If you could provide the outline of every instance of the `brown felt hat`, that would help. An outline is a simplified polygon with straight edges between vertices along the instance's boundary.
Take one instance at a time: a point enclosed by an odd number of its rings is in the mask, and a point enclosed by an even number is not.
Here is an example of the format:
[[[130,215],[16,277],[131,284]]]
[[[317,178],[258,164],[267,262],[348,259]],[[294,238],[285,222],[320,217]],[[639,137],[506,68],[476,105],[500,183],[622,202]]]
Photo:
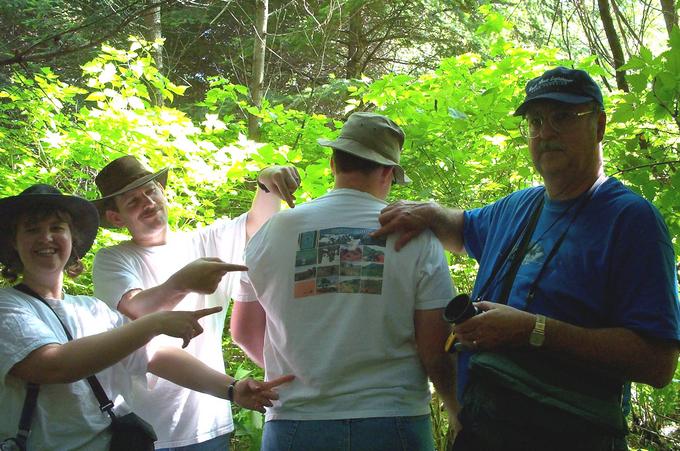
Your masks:
[[[102,197],[93,201],[99,212],[102,226],[113,227],[105,218],[105,201],[140,187],[152,180],[157,180],[164,188],[166,184],[169,167],[156,172],[152,172],[145,167],[133,156],[128,155],[112,161],[101,170],[95,178],[95,182],[100,192]]]

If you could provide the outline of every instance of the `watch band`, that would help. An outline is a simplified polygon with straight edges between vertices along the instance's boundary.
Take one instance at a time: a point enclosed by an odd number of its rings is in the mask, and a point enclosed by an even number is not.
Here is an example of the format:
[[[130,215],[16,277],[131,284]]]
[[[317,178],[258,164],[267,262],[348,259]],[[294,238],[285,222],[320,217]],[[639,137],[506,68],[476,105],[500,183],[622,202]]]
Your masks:
[[[267,193],[271,192],[270,191],[263,183],[259,181],[259,178],[257,181],[258,188],[259,187],[263,192]]]
[[[227,400],[231,402],[234,402],[235,387],[239,380],[235,379],[229,384],[229,385],[227,389]]]

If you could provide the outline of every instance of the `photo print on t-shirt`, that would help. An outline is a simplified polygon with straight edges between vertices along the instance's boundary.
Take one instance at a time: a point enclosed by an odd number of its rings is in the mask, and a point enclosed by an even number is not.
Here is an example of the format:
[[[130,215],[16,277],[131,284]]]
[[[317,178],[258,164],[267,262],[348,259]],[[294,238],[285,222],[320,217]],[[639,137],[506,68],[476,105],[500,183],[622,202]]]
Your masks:
[[[301,232],[298,237],[298,249],[295,256],[294,297],[299,298],[330,293],[357,294],[374,294],[378,295],[382,293],[383,272],[385,257],[386,239],[375,239],[368,235],[377,229],[343,227]]]

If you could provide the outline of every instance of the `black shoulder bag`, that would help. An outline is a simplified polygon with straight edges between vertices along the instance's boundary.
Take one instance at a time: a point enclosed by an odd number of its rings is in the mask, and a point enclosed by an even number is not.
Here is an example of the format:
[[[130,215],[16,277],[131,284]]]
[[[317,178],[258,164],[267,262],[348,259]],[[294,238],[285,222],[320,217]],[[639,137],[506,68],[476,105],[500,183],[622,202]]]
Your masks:
[[[122,416],[116,416],[113,410],[113,403],[106,394],[96,376],[92,375],[86,379],[93,391],[100,405],[100,410],[107,413],[111,418],[111,426],[112,438],[109,449],[113,451],[154,451],[154,442],[158,439],[152,426],[133,412]],[[17,284],[14,288],[41,301],[54,313],[62,326],[69,341],[73,340],[71,333],[50,305],[44,299],[25,284]],[[18,449],[25,450],[25,438],[23,442],[24,448]],[[22,422],[25,416],[22,411]],[[35,400],[33,400],[33,408],[35,405]],[[26,402],[23,409],[26,410]]]
[[[624,437],[627,429],[621,406],[622,383],[610,375],[597,370],[593,365],[587,365],[544,350],[523,348],[504,350],[477,352],[471,357],[470,364],[471,377],[464,395],[464,402],[479,414],[480,411],[492,412],[491,417],[500,416],[509,421],[514,419],[528,421],[531,425],[554,436],[556,447],[564,433],[579,437],[583,443],[597,443],[606,442],[609,437]],[[505,252],[500,263],[495,266],[489,279],[480,292],[480,297],[509,259],[509,268],[502,279],[501,295],[497,302],[506,304],[516,275],[527,249],[543,203],[540,199],[522,233],[513,240],[508,249],[518,247],[512,258],[509,251]],[[592,195],[591,191],[576,211],[566,229],[555,243],[529,290],[526,303],[532,302],[538,282],[563,241],[569,228]]]

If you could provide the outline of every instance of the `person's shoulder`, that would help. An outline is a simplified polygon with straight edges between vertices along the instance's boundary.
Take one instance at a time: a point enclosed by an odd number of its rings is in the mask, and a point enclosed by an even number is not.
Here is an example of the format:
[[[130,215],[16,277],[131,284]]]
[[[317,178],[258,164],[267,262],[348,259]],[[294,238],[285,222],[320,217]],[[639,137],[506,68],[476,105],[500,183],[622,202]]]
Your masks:
[[[539,197],[544,195],[546,189],[542,186],[534,186],[515,191],[501,198],[499,201],[514,202],[532,201]]]
[[[132,248],[131,241],[126,241],[112,245],[100,248],[95,254],[94,259],[94,264],[100,263],[103,261],[117,260],[123,258],[130,253]]]
[[[545,192],[545,188],[542,186],[535,186],[515,191],[487,205],[482,207],[482,209],[487,209],[491,212],[502,211],[507,211],[514,212],[519,211],[523,212],[530,211],[532,206],[536,205],[537,198],[544,196]]]
[[[655,216],[659,215],[658,209],[648,200],[622,183],[622,182],[612,177],[611,176],[603,186],[604,196],[602,196],[603,200],[609,203],[617,209],[629,214],[653,215]]]
[[[106,254],[119,252],[123,252],[128,249],[130,249],[136,246],[129,237],[128,239],[119,242],[108,246],[104,246],[100,248],[97,252],[97,254]]]
[[[424,231],[410,241],[399,252],[393,251],[401,258],[411,258],[418,254],[422,254],[424,252],[429,252],[441,249],[442,254],[445,251],[440,241],[430,229],[425,229]],[[399,234],[390,234],[387,239],[386,248],[389,250],[394,250],[394,244],[399,237]],[[413,256],[408,254],[413,253]]]
[[[597,210],[609,216],[614,224],[623,230],[629,230],[642,238],[657,239],[663,241],[670,241],[669,231],[664,219],[660,212],[654,204],[616,179],[610,178],[607,182],[601,201],[603,205]]]
[[[9,299],[13,299],[17,297],[18,293],[17,291],[10,287],[0,287],[0,301],[6,300]]]

